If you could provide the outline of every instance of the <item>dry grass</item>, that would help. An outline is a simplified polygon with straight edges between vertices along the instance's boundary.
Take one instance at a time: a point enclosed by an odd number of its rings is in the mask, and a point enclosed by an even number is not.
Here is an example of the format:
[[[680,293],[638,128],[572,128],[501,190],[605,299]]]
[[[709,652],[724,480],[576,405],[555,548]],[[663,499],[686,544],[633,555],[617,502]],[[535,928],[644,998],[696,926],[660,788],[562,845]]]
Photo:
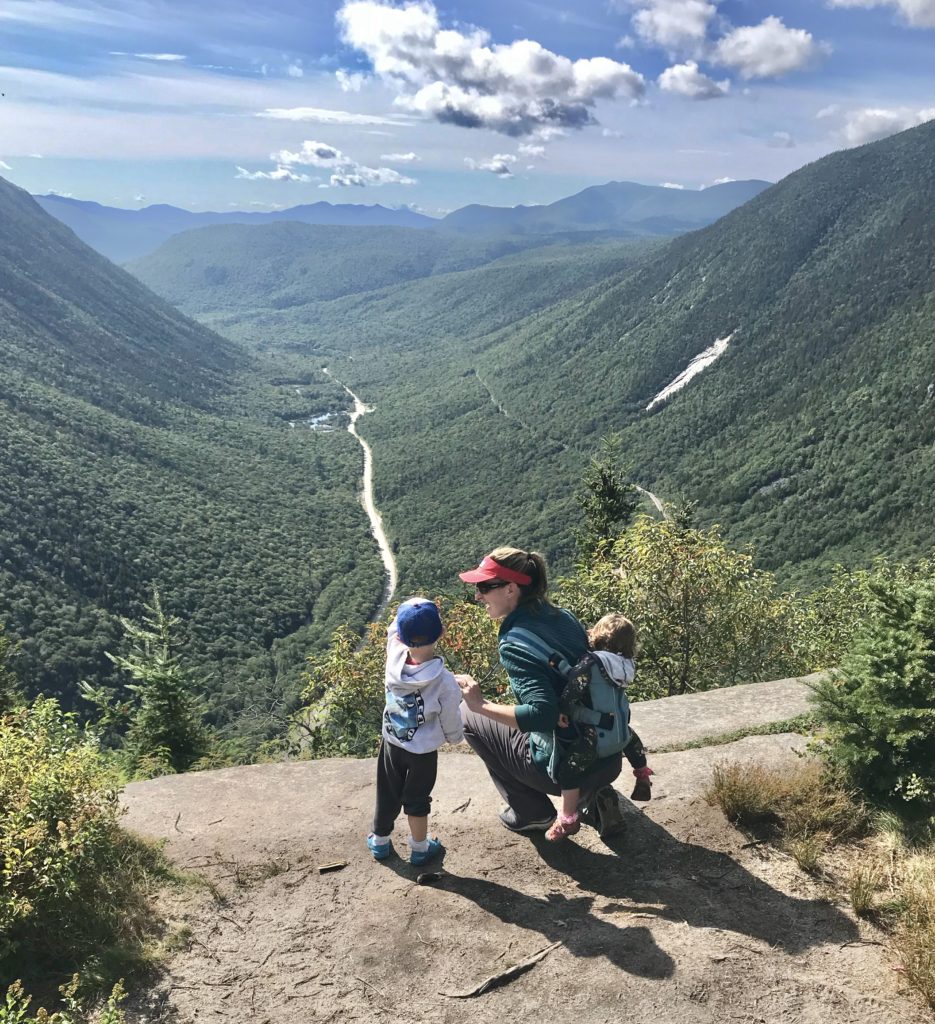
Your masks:
[[[908,836],[904,824],[892,814],[881,814],[872,819],[855,795],[834,782],[815,761],[805,761],[792,769],[776,770],[753,764],[723,763],[716,765],[706,797],[710,803],[719,805],[731,822],[770,838],[789,853],[806,873],[820,873],[826,853],[837,844],[852,843],[842,851],[844,863],[851,865],[838,880],[826,872],[827,881],[839,883],[857,916],[872,918],[891,932],[906,977],[935,1010],[935,838],[930,832]]]

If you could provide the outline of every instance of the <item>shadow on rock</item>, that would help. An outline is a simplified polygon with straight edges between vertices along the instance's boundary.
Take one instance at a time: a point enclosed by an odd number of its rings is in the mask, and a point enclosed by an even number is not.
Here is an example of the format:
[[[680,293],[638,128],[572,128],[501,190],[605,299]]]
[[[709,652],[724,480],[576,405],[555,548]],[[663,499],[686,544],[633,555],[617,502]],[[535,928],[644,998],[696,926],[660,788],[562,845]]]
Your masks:
[[[693,927],[721,929],[745,935],[794,954],[827,942],[844,943],[859,938],[856,924],[827,900],[801,899],[785,894],[752,874],[727,854],[677,840],[665,829],[625,803],[626,831],[605,843],[612,852],[591,851],[573,842],[553,844],[538,836],[534,841],[540,855],[549,866],[571,877],[593,898],[601,897],[612,902],[595,907],[603,916],[639,912],[650,913],[667,920],[683,921]]]
[[[558,894],[542,897],[529,896],[512,888],[488,880],[456,875],[446,872],[441,888],[473,902],[505,923],[540,933],[550,942],[560,941],[569,952],[578,957],[605,957],[617,967],[637,976],[659,979],[671,977],[676,969],[671,957],[658,947],[650,931],[644,927],[623,927],[593,914],[594,895],[568,899]]]

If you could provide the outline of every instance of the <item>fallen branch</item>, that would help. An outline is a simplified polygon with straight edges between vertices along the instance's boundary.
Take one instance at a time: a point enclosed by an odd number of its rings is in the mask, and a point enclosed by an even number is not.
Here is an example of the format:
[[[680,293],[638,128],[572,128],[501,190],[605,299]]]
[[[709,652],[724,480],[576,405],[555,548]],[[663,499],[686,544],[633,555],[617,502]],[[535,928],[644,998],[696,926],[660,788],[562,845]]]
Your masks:
[[[471,800],[470,796],[465,802],[452,809],[452,813],[457,813],[466,810],[470,804]]]
[[[461,993],[451,992],[439,992],[439,994],[450,998],[464,999],[479,996],[512,980],[529,970],[555,948],[561,945],[561,941],[557,941],[540,950],[514,966],[491,976],[472,989]]]

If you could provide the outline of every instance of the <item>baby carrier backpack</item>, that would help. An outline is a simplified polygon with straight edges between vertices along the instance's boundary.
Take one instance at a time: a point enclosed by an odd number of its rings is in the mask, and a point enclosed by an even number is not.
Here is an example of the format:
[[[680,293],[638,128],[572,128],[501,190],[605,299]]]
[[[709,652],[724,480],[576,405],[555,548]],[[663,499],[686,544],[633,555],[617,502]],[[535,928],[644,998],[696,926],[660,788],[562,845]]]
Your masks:
[[[615,682],[607,672],[599,657],[593,651],[587,651],[575,665],[570,665],[567,659],[555,652],[537,635],[523,628],[515,628],[510,631],[510,641],[549,667],[563,680],[570,719],[578,725],[592,726],[596,733],[596,758],[600,759],[622,752],[629,742],[631,735],[629,726],[630,708],[625,686]],[[549,766],[549,774],[555,780],[554,764],[560,744],[554,743],[554,758]]]

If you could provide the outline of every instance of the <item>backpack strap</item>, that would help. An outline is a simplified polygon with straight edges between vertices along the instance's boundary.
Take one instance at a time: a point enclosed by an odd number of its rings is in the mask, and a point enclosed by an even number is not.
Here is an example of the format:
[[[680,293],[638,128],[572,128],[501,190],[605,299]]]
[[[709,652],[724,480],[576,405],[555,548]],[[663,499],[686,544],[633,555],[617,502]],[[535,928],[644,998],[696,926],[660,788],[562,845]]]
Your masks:
[[[520,649],[534,656],[542,663],[556,672],[564,678],[569,668],[567,661],[562,655],[554,651],[536,634],[531,631],[521,627],[515,627],[509,631],[508,642],[515,642]]]

